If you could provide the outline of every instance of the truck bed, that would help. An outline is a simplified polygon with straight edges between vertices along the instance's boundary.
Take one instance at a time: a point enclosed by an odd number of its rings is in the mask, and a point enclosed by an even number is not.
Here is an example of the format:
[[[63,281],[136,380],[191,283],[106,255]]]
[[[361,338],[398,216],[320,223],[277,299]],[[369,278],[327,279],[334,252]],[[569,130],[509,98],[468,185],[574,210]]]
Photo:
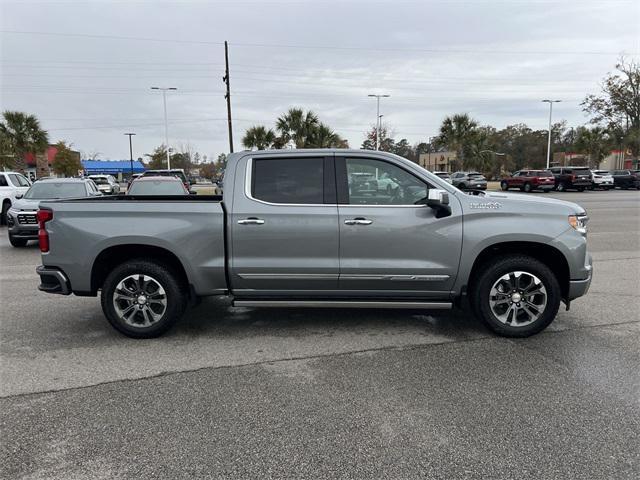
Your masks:
[[[72,291],[77,294],[95,295],[98,287],[95,280],[96,271],[94,265],[104,261],[117,262],[119,255],[123,257],[131,251],[139,251],[141,257],[150,252],[163,252],[177,258],[185,272],[192,288],[197,295],[221,294],[227,290],[225,271],[225,211],[221,196],[214,195],[168,196],[121,196],[51,201],[43,201],[39,207],[53,210],[53,219],[46,224],[50,240],[50,252],[43,254],[43,264],[47,267],[60,268],[68,276]]]

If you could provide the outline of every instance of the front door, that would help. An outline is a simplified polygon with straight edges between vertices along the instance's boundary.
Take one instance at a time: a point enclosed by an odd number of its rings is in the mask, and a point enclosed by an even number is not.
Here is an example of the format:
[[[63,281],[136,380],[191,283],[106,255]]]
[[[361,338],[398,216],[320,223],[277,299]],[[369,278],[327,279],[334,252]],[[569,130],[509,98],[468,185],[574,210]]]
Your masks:
[[[281,155],[271,158],[260,155],[242,161],[239,165],[234,188],[241,191],[234,193],[230,216],[231,242],[231,283],[235,296],[313,296],[337,289],[339,271],[338,246],[339,236],[335,187],[335,171],[332,156],[309,155],[301,152],[285,156]]]
[[[427,196],[430,185],[409,168],[400,163],[354,154],[346,157],[336,157],[336,170],[338,189],[340,241],[340,290],[352,297],[379,296],[395,297],[412,296],[441,298],[449,292],[455,280],[461,252],[462,232],[461,207],[451,195],[452,216],[436,219],[434,210],[425,205],[415,203]]]

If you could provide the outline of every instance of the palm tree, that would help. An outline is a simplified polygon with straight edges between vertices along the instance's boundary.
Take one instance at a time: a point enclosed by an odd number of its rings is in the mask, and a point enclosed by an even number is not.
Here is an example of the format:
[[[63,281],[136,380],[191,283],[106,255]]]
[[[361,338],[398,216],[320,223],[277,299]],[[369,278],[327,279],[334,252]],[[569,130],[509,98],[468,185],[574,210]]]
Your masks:
[[[260,125],[258,126],[254,126],[246,130],[245,134],[242,140],[243,146],[249,149],[266,150],[264,149],[272,148],[275,140],[276,140],[276,135],[272,129],[268,129],[264,126]]]
[[[466,169],[465,162],[465,153],[476,129],[478,128],[478,123],[467,114],[457,114],[445,118],[441,125],[439,133],[439,142],[445,145],[451,150],[456,152],[457,159]]]
[[[582,153],[588,154],[590,167],[597,167],[600,162],[606,157],[610,150],[613,143],[608,131],[601,127],[587,128],[583,127],[579,127],[575,144],[578,150]]]
[[[0,134],[7,146],[5,155],[12,155],[14,159],[14,168],[20,172],[24,172],[26,167],[24,155],[31,152],[35,155],[44,151],[48,145],[48,135],[46,131],[42,129],[38,120],[35,116],[16,111],[5,111],[3,114],[4,121],[0,122]]]
[[[320,125],[318,117],[314,112],[310,111],[305,113],[303,109],[297,108],[290,108],[288,112],[278,118],[276,122],[276,128],[279,133],[281,143],[285,144],[291,141],[295,143],[296,148],[310,148],[314,134]]]
[[[320,123],[311,134],[311,136],[306,145],[311,148],[345,148],[346,140],[343,139],[326,124]]]

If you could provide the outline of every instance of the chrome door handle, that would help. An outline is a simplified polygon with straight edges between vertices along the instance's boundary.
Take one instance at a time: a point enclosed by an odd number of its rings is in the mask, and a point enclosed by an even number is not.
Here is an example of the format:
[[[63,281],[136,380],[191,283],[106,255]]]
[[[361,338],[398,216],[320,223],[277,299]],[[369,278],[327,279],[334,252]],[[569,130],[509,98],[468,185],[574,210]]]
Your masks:
[[[265,221],[261,219],[255,218],[248,218],[246,219],[238,220],[238,224],[243,225],[261,225],[265,223]]]
[[[373,221],[368,219],[362,218],[356,218],[354,219],[348,219],[343,222],[347,225],[369,225],[373,223]]]

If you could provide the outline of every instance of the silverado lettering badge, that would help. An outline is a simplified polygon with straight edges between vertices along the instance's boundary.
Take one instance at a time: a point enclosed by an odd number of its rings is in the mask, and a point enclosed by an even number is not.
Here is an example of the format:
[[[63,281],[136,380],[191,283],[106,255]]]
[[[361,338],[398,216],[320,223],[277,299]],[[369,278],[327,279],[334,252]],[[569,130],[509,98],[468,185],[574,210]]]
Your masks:
[[[484,202],[482,203],[470,203],[469,205],[471,209],[498,209],[502,207],[502,204],[501,204],[497,202]]]

